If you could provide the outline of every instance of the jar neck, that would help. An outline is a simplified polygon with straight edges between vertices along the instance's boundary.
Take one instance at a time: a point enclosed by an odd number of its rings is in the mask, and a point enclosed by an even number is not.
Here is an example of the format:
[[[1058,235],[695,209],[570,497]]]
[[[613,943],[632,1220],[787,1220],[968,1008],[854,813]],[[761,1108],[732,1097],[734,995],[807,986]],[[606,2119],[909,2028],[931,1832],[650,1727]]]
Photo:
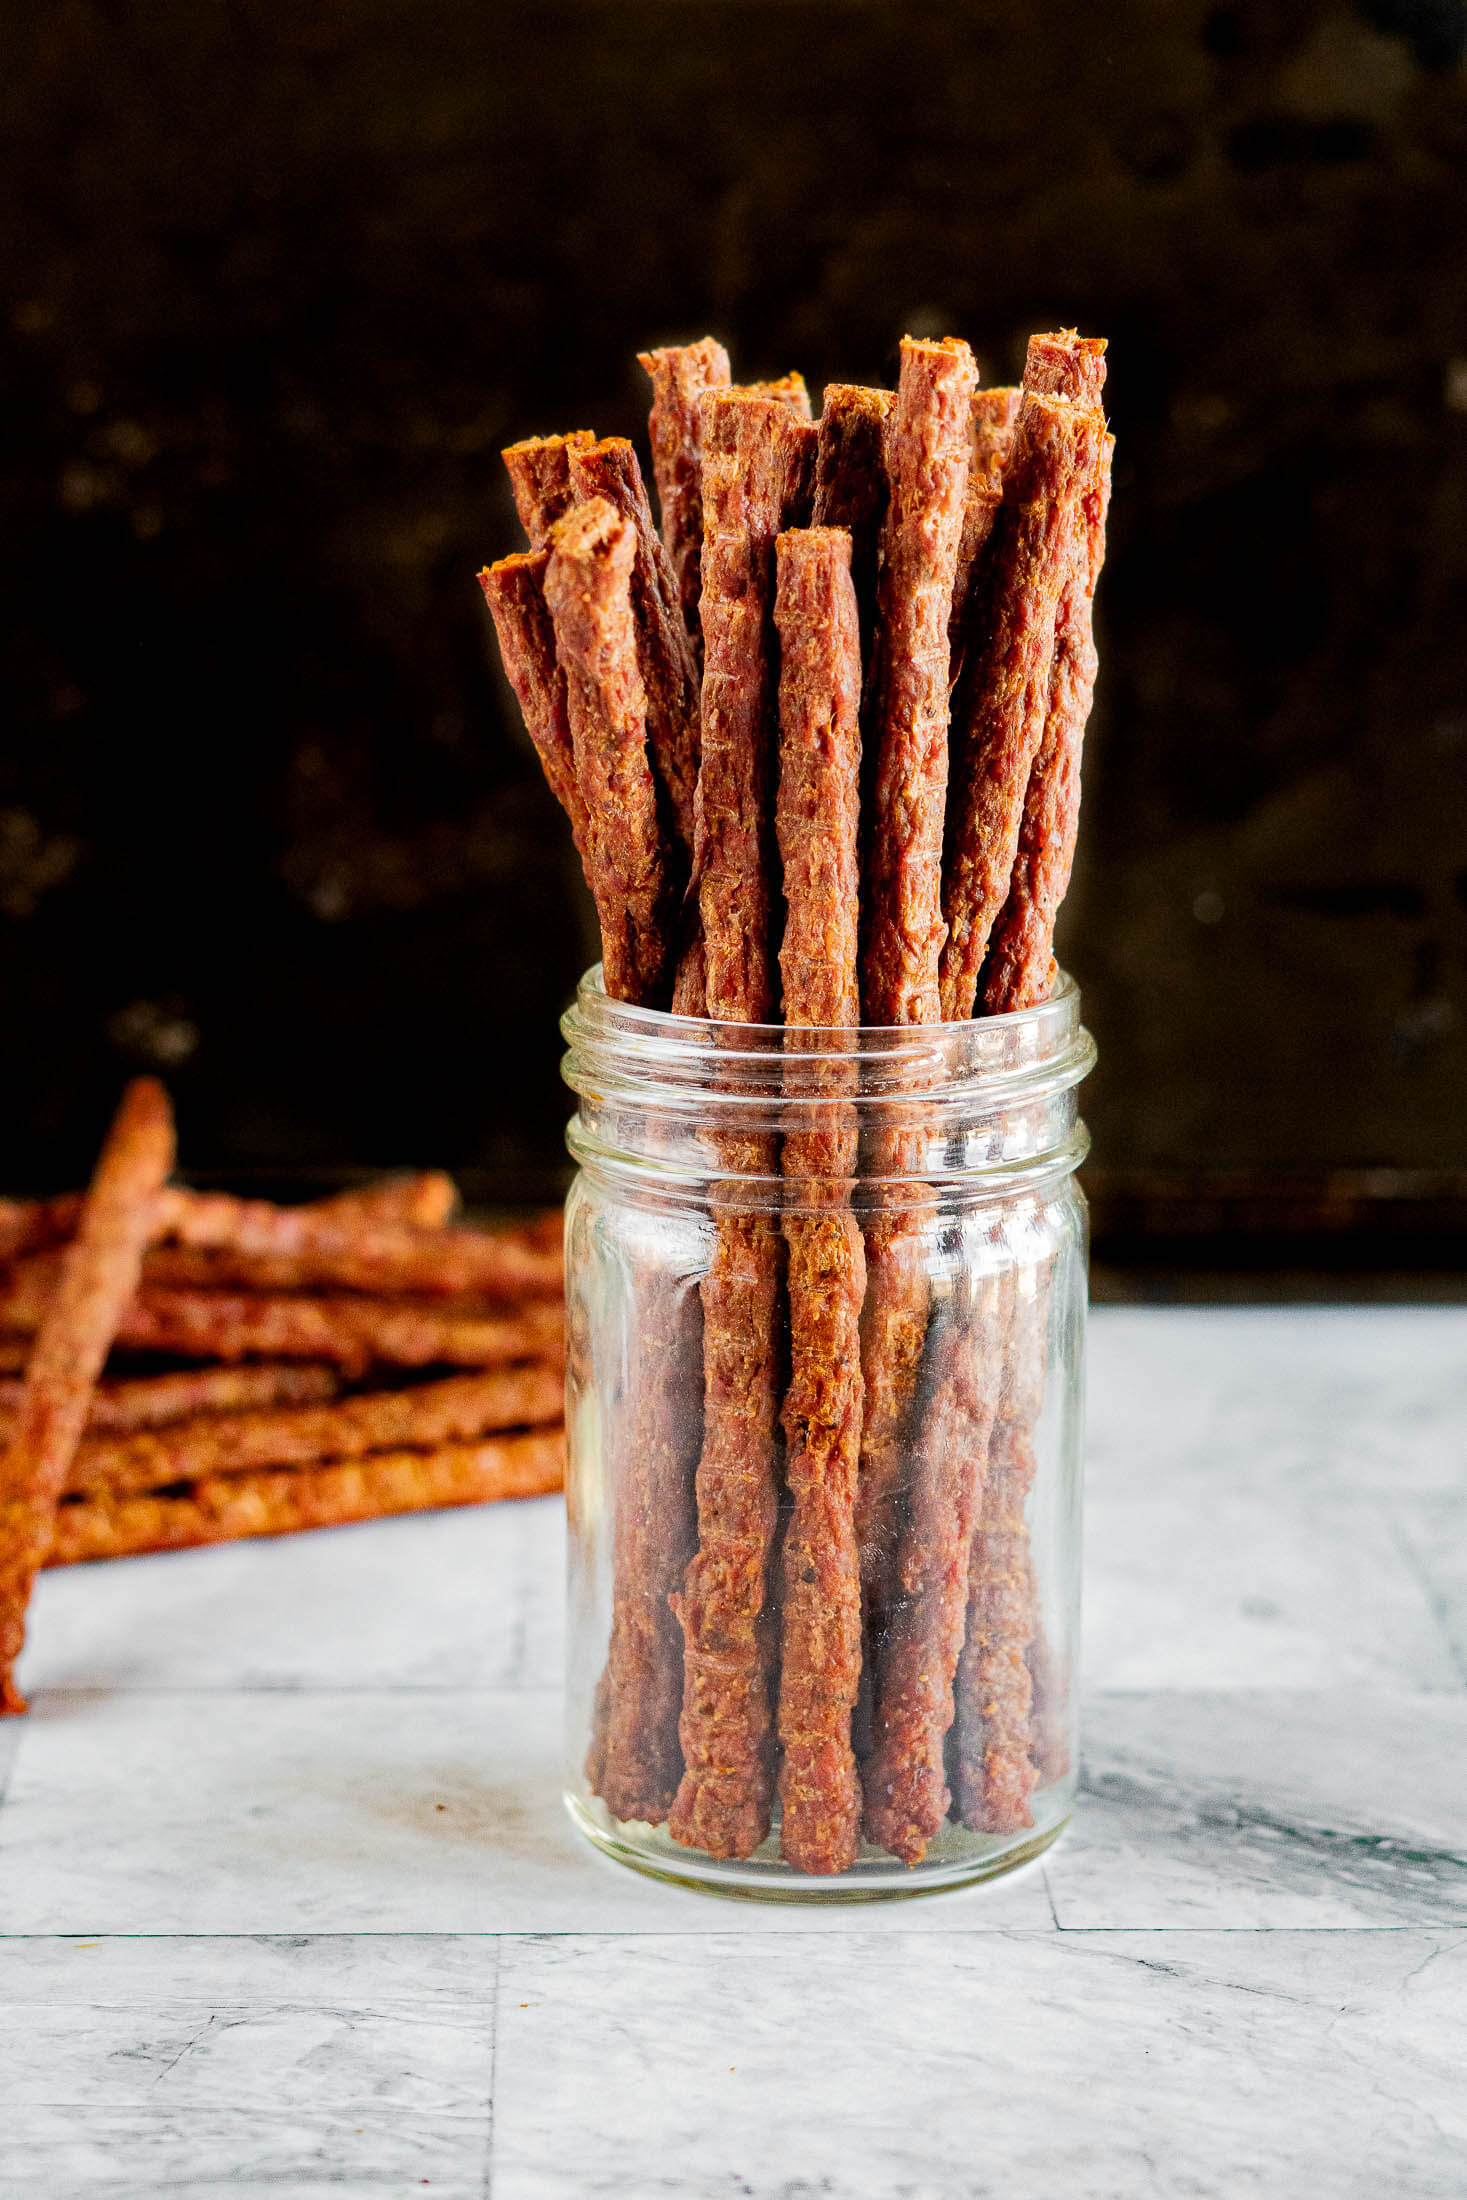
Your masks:
[[[568,1045],[562,1072],[579,1099],[567,1141],[582,1170],[613,1179],[627,1195],[706,1197],[710,1185],[737,1186],[738,1205],[786,1210],[793,1206],[928,1204],[944,1192],[979,1199],[1035,1190],[1075,1170],[1089,1143],[1077,1111],[1076,1088],[1095,1062],[1094,1044],[1080,1021],[1080,992],[1063,973],[1050,1000],[1037,1008],[962,1023],[827,1029],[717,1023],[637,1008],[605,996],[599,966],[585,976],[561,1026]]]

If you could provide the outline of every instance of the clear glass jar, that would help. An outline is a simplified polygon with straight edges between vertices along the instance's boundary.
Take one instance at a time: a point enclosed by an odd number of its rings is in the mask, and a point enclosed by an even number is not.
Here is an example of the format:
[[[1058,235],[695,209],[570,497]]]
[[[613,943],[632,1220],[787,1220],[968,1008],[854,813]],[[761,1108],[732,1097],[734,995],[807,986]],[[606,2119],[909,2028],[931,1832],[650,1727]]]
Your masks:
[[[1040,1008],[964,1024],[813,1032],[682,1019],[608,1000],[593,970],[564,1021],[566,1077],[580,1100],[567,1137],[580,1170],[567,1207],[569,1613],[567,1805],[576,1824],[607,1854],[657,1875],[735,1893],[808,1901],[908,1893],[981,1879],[1033,1857],[1055,1839],[1073,1807],[1087,1225],[1075,1171],[1088,1146],[1075,1091],[1095,1059],[1069,979]]]

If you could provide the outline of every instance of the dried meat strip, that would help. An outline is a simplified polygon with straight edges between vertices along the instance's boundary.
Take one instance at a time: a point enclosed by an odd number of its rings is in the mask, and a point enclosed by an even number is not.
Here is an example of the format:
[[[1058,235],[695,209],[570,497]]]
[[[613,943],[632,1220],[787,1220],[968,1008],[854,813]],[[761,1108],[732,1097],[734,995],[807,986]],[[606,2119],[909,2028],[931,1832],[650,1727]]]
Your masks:
[[[816,1084],[792,1061],[786,1091],[813,1103],[801,1128],[786,1132],[782,1163],[792,1200],[783,1222],[788,1255],[791,1369],[782,1417],[786,1440],[786,1480],[793,1507],[782,1550],[781,1660],[778,1711],[782,1856],[803,1872],[827,1874],[849,1869],[859,1846],[861,1798],[850,1734],[862,1666],[859,1562],[854,1520],[862,1407],[858,1325],[865,1281],[862,1237],[848,1206],[858,1140],[849,1075],[840,1064],[816,1067]],[[781,953],[787,1047],[799,1048],[801,1030],[855,1025],[859,1020],[858,939],[861,654],[849,535],[842,529],[783,533],[778,540],[775,620],[781,644],[778,832],[787,914]]]
[[[645,1006],[665,1006],[672,986],[668,867],[647,746],[645,693],[638,664],[630,585],[636,553],[635,529],[601,498],[572,509],[552,530],[545,585],[566,692],[576,771],[590,826],[586,870],[601,926],[606,993]]]
[[[957,559],[949,627],[954,681],[966,643],[974,586],[1002,499],[1003,473],[1012,447],[1022,393],[1018,387],[998,386],[973,392],[970,414],[970,462],[964,512]]]
[[[699,754],[698,674],[671,565],[654,523],[634,448],[625,438],[606,438],[569,451],[570,481],[578,504],[603,497],[634,528],[635,548],[630,593],[637,634],[637,654],[646,700],[647,740],[653,766],[665,793],[676,834],[687,862],[691,861]]]
[[[517,511],[533,551],[543,548],[554,524],[570,510],[577,500],[570,478],[570,453],[595,441],[591,431],[580,430],[546,437],[530,438],[504,448],[501,455],[508,473]]]
[[[974,1305],[952,1310],[934,1347],[930,1395],[916,1440],[908,1510],[901,1532],[894,1596],[876,1674],[872,1750],[863,1769],[866,1835],[910,1866],[918,1863],[945,1820],[951,1800],[944,1765],[945,1741],[954,1719],[954,1684],[968,1616],[970,1557],[999,1395],[995,1326],[999,1297],[997,1280],[990,1274],[974,1283]]]
[[[540,1360],[487,1373],[451,1377],[410,1388],[358,1395],[332,1403],[268,1410],[203,1413],[161,1428],[122,1435],[87,1435],[79,1447],[65,1483],[68,1492],[129,1494],[217,1475],[343,1460],[374,1452],[466,1442],[497,1431],[558,1422],[563,1415],[564,1387],[560,1366]]]
[[[777,1015],[773,930],[775,866],[773,792],[777,708],[771,621],[775,537],[784,529],[800,525],[808,514],[817,432],[773,399],[732,392],[712,400],[703,475],[705,523],[702,612],[705,655],[698,840],[695,858],[705,945],[707,1013],[718,1020],[767,1023]]]
[[[495,626],[503,665],[548,784],[569,821],[577,851],[585,858],[590,845],[589,820],[577,777],[567,706],[565,676],[556,657],[553,625],[543,592],[550,551],[514,554],[479,572],[479,580]]]
[[[852,535],[851,570],[858,600],[864,665],[868,665],[875,624],[879,541],[889,495],[883,442],[894,399],[892,391],[855,385],[826,385],[820,419],[812,518],[815,527],[842,527]]]
[[[57,1509],[47,1565],[52,1566],[333,1526],[416,1511],[549,1494],[564,1486],[564,1432],[559,1427],[421,1451],[390,1451],[345,1464],[204,1478],[181,1493],[67,1498]]]
[[[1053,948],[1055,920],[1069,883],[1076,842],[1081,791],[1081,754],[1098,668],[1093,632],[1093,598],[1103,560],[1114,439],[1106,436],[1095,475],[1076,501],[1071,561],[1059,601],[1045,726],[1026,789],[1017,851],[1005,904],[994,926],[983,976],[983,1006],[991,1015],[1034,1006],[1049,998],[1056,972]]]
[[[863,918],[862,1006],[867,1023],[906,1024],[939,1020],[938,968],[943,939],[941,896],[942,849],[948,769],[949,618],[969,466],[969,411],[977,373],[970,350],[957,339],[928,342],[903,338],[897,395],[887,432],[888,507],[882,531],[876,643],[866,718],[875,744],[874,813],[868,849]]]
[[[154,1079],[137,1079],[128,1087],[107,1137],[79,1214],[76,1237],[60,1260],[60,1273],[30,1354],[13,1432],[0,1461],[0,1714],[22,1712],[26,1706],[14,1683],[13,1668],[22,1648],[30,1593],[51,1543],[57,1503],[88,1417],[98,1376],[138,1282],[144,1248],[155,1227],[159,1194],[174,1163],[174,1122],[166,1093]]]
[[[1029,775],[1046,723],[1058,601],[1069,569],[1073,504],[1095,472],[1104,435],[1103,418],[1064,399],[1026,392],[1004,486],[983,634],[975,663],[968,709],[955,737],[943,885],[943,908],[948,930],[941,971],[941,1014],[950,1021],[972,1016],[980,968],[991,930],[1008,894]]]
[[[959,1817],[972,1831],[1020,1831],[1032,1823],[1030,1801],[1035,1782],[1032,1679],[1028,1660],[1038,1627],[1037,1591],[1025,1505],[1035,1474],[1034,1434],[1042,1407],[1046,1373],[1050,1266],[1047,1261],[1009,1273],[1000,1327],[1002,1390],[989,1448],[987,1475],[969,1559],[966,1634],[955,1685],[954,1790]]]
[[[702,473],[708,397],[730,386],[730,365],[726,350],[709,336],[691,345],[660,348],[638,356],[652,382],[653,394],[649,431],[664,543],[695,660],[701,665],[702,648],[699,615],[703,529]]]
[[[1028,342],[1022,388],[1037,394],[1064,397],[1087,410],[1099,410],[1106,375],[1105,338],[1082,338],[1073,330],[1032,335]]]
[[[1031,1798],[1036,1774],[1030,1757],[1032,1685],[1026,1654],[1034,1625],[1033,1576],[1023,1507],[1036,1470],[1030,1431],[1022,1423],[1004,1420],[995,1427],[982,1503],[969,1566],[967,1623],[957,1682],[957,1808],[963,1823],[975,1832],[1013,1832],[1032,1825]]]
[[[804,378],[797,370],[772,380],[733,385],[734,390],[741,395],[770,400],[781,405],[797,419],[807,422],[812,420],[812,410]]]
[[[773,1140],[722,1134],[729,1178],[713,1188],[714,1250],[701,1290],[704,1325],[704,1431],[696,1481],[698,1544],[674,1607],[683,1631],[685,1680],[680,1737],[686,1767],[668,1823],[674,1839],[718,1856],[748,1856],[768,1832],[774,1777],[774,1681],[778,1647],[769,1594],[778,1513],[781,1239],[774,1217],[741,1204],[739,1177],[773,1173]],[[775,537],[807,517],[816,433],[777,400],[731,392],[712,401],[704,468],[703,630],[705,653],[697,868],[703,921],[706,1013],[724,1022],[768,1022],[777,1009],[772,938],[775,868],[773,787],[776,698],[771,641]]]

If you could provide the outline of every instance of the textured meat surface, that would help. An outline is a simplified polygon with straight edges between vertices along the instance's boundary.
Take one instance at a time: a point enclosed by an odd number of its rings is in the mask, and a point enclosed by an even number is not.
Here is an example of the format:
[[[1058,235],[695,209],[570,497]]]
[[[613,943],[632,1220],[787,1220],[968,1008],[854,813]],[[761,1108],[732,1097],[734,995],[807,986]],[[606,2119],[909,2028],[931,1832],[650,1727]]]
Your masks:
[[[569,451],[569,476],[577,504],[603,498],[634,530],[631,594],[637,653],[646,702],[646,734],[653,766],[666,798],[669,814],[686,863],[690,862],[694,835],[694,805],[699,759],[698,673],[671,565],[654,523],[634,448],[625,438],[606,438]]]
[[[568,818],[578,853],[584,858],[590,844],[588,817],[577,779],[567,706],[565,676],[556,658],[553,626],[543,590],[550,552],[516,553],[481,571],[479,579],[496,630],[503,666],[551,792]]]
[[[1021,395],[1018,387],[999,386],[974,391],[970,409],[970,464],[954,582],[950,627],[954,678],[967,643],[974,588],[1001,501],[1003,474],[1013,444]]]
[[[777,703],[772,634],[774,538],[806,517],[813,480],[816,431],[773,399],[735,392],[713,399],[704,469],[702,767],[699,785],[696,865],[705,949],[707,1014],[722,1021],[775,1021],[778,1009],[772,929],[776,879],[773,806]]]
[[[155,1227],[159,1194],[173,1165],[175,1146],[171,1107],[160,1084],[141,1078],[128,1087],[109,1133],[78,1217],[76,1238],[65,1252],[29,1358],[10,1440],[0,1461],[0,1714],[26,1708],[13,1682],[13,1667],[23,1645],[26,1611],[34,1579],[51,1546],[56,1505],[86,1424],[98,1375],[137,1286],[145,1246]]]
[[[600,1684],[586,1769],[590,1783],[615,1818],[659,1824],[667,1818],[684,1770],[678,1727],[684,1688],[683,1642],[672,1601],[681,1584],[695,1540],[694,1475],[700,1440],[701,1307],[693,1287],[650,1266],[632,1282],[633,1327],[625,1342],[627,1377],[623,1403],[609,1435],[615,1450],[607,1465],[613,1508],[613,1613],[607,1659]]]
[[[787,1090],[814,1104],[785,1135],[782,1163],[794,1205],[785,1215],[792,1366],[783,1409],[787,1484],[793,1506],[782,1548],[781,1666],[778,1712],[782,1856],[804,1872],[831,1873],[849,1868],[859,1843],[860,1795],[850,1734],[861,1669],[860,1585],[854,1518],[862,1405],[858,1337],[865,1267],[860,1233],[849,1211],[847,1181],[855,1168],[857,1137],[847,1075],[838,1061],[811,1069],[795,1060],[787,1073]],[[787,914],[780,956],[788,1046],[798,1050],[801,1029],[855,1025],[859,1017],[858,934],[861,656],[850,537],[844,530],[814,529],[779,537],[775,619],[781,644],[778,833]]]
[[[942,945],[941,864],[948,763],[949,618],[969,466],[969,409],[977,375],[971,352],[959,341],[919,342],[906,337],[886,442],[889,500],[881,538],[877,631],[866,716],[874,748],[874,810],[867,854],[863,923],[862,1004],[866,1022],[882,1024],[922,1023],[939,1019],[938,964]]]
[[[974,1304],[951,1312],[935,1344],[928,1399],[914,1447],[908,1506],[898,1552],[896,1594],[878,1650],[871,1754],[863,1770],[867,1837],[914,1866],[945,1821],[950,1801],[944,1766],[945,1739],[954,1719],[953,1684],[967,1622],[970,1555],[999,1392],[995,1329],[998,1298],[996,1280],[990,1276],[974,1279]]]
[[[1086,410],[1099,410],[1106,374],[1106,339],[1080,337],[1074,329],[1033,335],[1028,341],[1023,379],[1023,389],[1039,394],[1065,397]]]
[[[205,1479],[183,1493],[67,1499],[58,1509],[47,1562],[50,1566],[297,1531],[434,1508],[547,1494],[563,1486],[564,1432],[557,1428],[428,1451],[385,1453],[343,1465]]]
[[[943,886],[948,936],[941,969],[941,1014],[951,1021],[973,1014],[978,975],[993,925],[1008,894],[1028,780],[1047,717],[1058,605],[1069,567],[1073,504],[1095,472],[1105,431],[1101,417],[1059,398],[1026,393],[1005,478],[983,634],[978,646],[967,710],[955,738]]]
[[[588,446],[595,440],[590,430],[579,430],[547,437],[529,438],[505,448],[501,455],[510,480],[516,508],[532,550],[542,549],[554,524],[570,510],[576,500],[570,479],[569,460],[571,451]]]
[[[650,1006],[666,1006],[671,984],[667,865],[646,741],[646,702],[637,656],[630,583],[636,554],[635,529],[601,498],[575,508],[553,528],[545,584],[566,691],[577,778],[590,824],[587,876],[600,919],[605,989],[614,997]]]
[[[85,1436],[66,1479],[71,1493],[138,1493],[216,1475],[348,1459],[372,1452],[463,1443],[491,1432],[559,1421],[563,1412],[563,1374],[558,1364],[542,1361],[481,1374],[454,1377],[410,1389],[362,1395],[317,1406],[201,1414],[160,1429],[119,1436]]]
[[[691,345],[661,348],[638,356],[654,387],[649,429],[664,543],[695,660],[701,663],[701,633],[699,614],[703,528],[702,470],[705,444],[707,400],[712,393],[730,387],[730,365],[726,350],[709,336]]]
[[[883,441],[894,398],[892,391],[855,385],[826,385],[820,422],[812,516],[815,526],[845,528],[851,535],[851,570],[858,603],[864,667],[868,664],[875,626],[879,540],[889,495]]]
[[[1078,829],[1082,747],[1099,667],[1093,633],[1093,599],[1104,555],[1114,438],[1106,437],[1095,474],[1082,491],[1073,510],[1071,557],[1059,601],[1045,726],[1026,790],[1017,850],[1006,901],[993,929],[983,980],[984,1007],[990,1015],[1030,1007],[1048,999],[1055,977],[1053,941],[1056,918],[1070,880]]]
[[[797,370],[771,380],[733,385],[739,394],[770,400],[781,405],[797,419],[807,422],[813,417],[805,379]]]

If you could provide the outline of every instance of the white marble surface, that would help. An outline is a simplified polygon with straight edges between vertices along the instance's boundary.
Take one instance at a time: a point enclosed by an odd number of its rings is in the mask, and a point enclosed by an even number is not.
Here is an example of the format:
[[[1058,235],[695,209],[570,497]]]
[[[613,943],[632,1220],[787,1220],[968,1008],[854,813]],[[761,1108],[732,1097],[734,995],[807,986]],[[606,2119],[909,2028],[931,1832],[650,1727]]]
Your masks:
[[[840,1913],[745,1907],[639,1881],[581,1847],[558,1810],[561,1522],[551,1501],[68,1572],[42,1582],[24,1671],[33,1715],[0,1727],[0,2199],[173,2195],[677,2195],[679,2200],[1009,2196],[1452,2195],[1467,2191],[1467,1322],[1467,1310],[1123,1310],[1097,1315],[1091,1338],[1084,1795],[1074,1828],[1046,1861],[984,1891]]]

